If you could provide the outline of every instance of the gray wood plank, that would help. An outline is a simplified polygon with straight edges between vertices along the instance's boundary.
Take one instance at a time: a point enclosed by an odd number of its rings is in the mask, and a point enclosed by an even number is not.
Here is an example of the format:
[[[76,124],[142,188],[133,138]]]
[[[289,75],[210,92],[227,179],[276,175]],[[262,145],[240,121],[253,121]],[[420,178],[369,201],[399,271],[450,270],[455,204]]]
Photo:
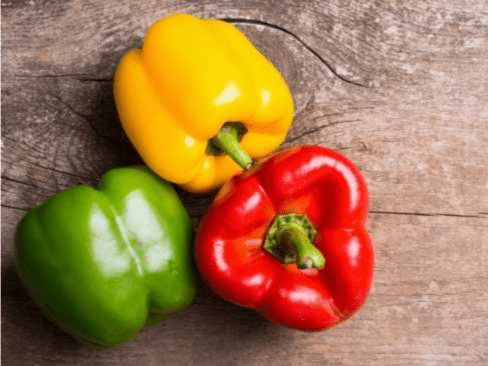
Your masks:
[[[382,2],[352,0],[314,1],[164,1],[7,1],[2,2],[2,361],[7,365],[316,365],[484,365],[488,363],[488,219],[488,80],[488,8],[483,0]],[[295,120],[284,147],[300,144],[323,144],[343,152],[359,165],[371,189],[371,213],[369,223],[376,249],[375,286],[365,307],[354,318],[328,331],[309,334],[283,328],[266,321],[252,311],[224,302],[202,284],[194,307],[144,331],[133,341],[114,349],[96,351],[79,344],[46,319],[24,292],[13,268],[13,236],[18,220],[27,210],[63,188],[79,183],[96,184],[103,172],[113,167],[142,163],[118,124],[112,97],[112,72],[123,52],[139,44],[147,27],[155,20],[175,10],[207,17],[230,18],[276,65],[290,84],[296,104]],[[196,223],[213,196],[199,197],[179,191]]]

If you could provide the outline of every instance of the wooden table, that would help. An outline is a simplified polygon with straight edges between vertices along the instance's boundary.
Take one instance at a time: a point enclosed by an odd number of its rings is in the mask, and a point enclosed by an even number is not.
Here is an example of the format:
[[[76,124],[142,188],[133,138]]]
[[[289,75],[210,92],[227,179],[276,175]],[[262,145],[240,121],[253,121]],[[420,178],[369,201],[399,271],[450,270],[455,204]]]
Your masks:
[[[2,357],[5,365],[343,365],[488,365],[488,5],[485,0],[379,1],[364,0],[302,1],[198,1],[66,0],[5,0],[2,4]],[[296,104],[296,116],[284,147],[299,144],[324,144],[344,153],[359,165],[371,189],[371,209],[368,223],[376,249],[376,268],[373,291],[366,305],[354,318],[326,332],[309,334],[282,328],[262,319],[258,314],[221,300],[202,284],[195,306],[160,324],[145,329],[135,340],[115,349],[95,351],[78,343],[46,319],[24,291],[13,267],[13,240],[15,225],[26,211],[65,187],[81,183],[96,184],[102,173],[111,168],[142,162],[119,126],[112,95],[112,76],[116,63],[127,49],[138,46],[149,24],[171,12],[187,12],[206,17],[231,18],[276,65],[290,84]],[[198,197],[180,192],[196,222],[213,196]]]

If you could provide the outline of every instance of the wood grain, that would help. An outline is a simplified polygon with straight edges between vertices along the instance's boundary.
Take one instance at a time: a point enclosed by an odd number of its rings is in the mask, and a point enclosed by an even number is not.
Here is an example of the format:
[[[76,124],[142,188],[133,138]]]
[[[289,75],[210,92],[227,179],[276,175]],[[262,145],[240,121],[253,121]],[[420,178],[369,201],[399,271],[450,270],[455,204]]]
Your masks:
[[[7,365],[404,365],[488,365],[488,111],[488,6],[484,0],[382,1],[339,0],[325,1],[157,1],[6,0],[2,4],[2,361]],[[284,146],[313,143],[326,145],[343,152],[359,165],[368,182],[371,195],[370,227],[376,247],[376,271],[373,291],[365,307],[351,320],[329,331],[309,334],[285,329],[261,319],[256,313],[222,301],[202,284],[195,306],[158,325],[146,329],[133,341],[114,349],[96,351],[81,345],[45,319],[25,293],[13,268],[13,235],[18,220],[29,209],[63,188],[80,183],[96,184],[103,172],[113,167],[142,163],[119,126],[112,97],[112,74],[117,61],[127,49],[138,46],[150,23],[171,12],[186,12],[205,17],[224,18],[236,24],[275,63],[291,87],[296,105],[295,120]],[[196,223],[213,196],[200,197],[180,192]]]

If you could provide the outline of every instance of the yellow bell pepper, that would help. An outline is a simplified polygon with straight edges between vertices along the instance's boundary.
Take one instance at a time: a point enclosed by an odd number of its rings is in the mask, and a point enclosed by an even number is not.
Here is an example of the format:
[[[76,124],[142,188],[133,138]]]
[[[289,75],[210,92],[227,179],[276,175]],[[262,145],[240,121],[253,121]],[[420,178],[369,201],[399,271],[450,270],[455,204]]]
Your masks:
[[[292,96],[284,79],[271,63],[252,44],[241,31],[227,22],[211,19],[203,20],[187,14],[175,14],[160,20],[151,27],[145,37],[142,48],[130,51],[124,55],[117,67],[114,78],[114,94],[117,110],[124,129],[138,152],[149,167],[163,178],[181,185],[188,190],[196,192],[207,191],[218,187],[251,163],[251,159],[266,155],[278,147],[284,140],[291,123],[294,109]]]

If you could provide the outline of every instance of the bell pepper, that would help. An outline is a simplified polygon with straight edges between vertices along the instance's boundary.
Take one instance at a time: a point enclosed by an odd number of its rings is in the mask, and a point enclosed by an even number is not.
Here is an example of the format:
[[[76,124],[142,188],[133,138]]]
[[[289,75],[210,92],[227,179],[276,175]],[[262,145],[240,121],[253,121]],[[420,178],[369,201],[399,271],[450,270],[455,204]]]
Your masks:
[[[59,193],[26,214],[17,226],[15,251],[16,265],[20,277],[32,297],[50,318],[62,328],[85,343],[104,347],[117,345],[134,337],[144,325],[157,322],[170,314],[188,307],[193,301],[196,291],[196,280],[190,252],[193,230],[189,215],[172,187],[146,168],[141,167],[111,169],[102,178],[97,189],[84,185],[74,186]]]
[[[316,146],[294,148],[278,153],[246,172],[236,176],[223,186],[201,221],[196,241],[195,254],[198,268],[205,281],[222,297],[239,305],[255,309],[268,319],[290,328],[306,331],[316,331],[328,328],[349,317],[362,306],[371,288],[373,269],[373,249],[365,224],[368,211],[368,197],[366,185],[357,167],[342,155],[327,148]]]
[[[200,192],[212,190],[249,165],[251,159],[269,154],[284,141],[293,117],[293,99],[286,82],[277,70],[252,44],[241,31],[227,22],[213,19],[203,20],[187,14],[175,14],[158,21],[149,29],[140,49],[131,50],[124,55],[117,66],[114,77],[114,96],[120,121],[127,135],[144,161],[152,170],[165,179],[178,184],[189,191]]]

